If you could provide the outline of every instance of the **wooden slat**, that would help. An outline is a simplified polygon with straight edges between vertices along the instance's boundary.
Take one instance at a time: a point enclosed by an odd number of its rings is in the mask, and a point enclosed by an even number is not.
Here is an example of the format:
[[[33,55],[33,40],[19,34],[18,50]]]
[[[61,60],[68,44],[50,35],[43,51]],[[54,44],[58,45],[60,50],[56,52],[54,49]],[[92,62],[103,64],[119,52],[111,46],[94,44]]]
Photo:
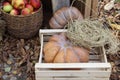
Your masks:
[[[86,0],[85,9],[85,16],[83,17],[87,18],[90,18],[91,8],[91,4],[92,0]]]
[[[43,34],[38,35],[40,36],[40,42],[41,46],[39,59],[39,63],[41,63],[42,59],[42,57],[43,53],[42,55],[43,50],[42,52],[43,48]]]
[[[89,78],[38,78],[35,80],[109,80],[109,78],[95,78],[89,77],[91,78],[87,77]]]
[[[47,77],[45,78],[50,77],[48,78],[55,77],[79,77],[83,78],[87,77],[91,77],[95,78],[94,77],[99,78],[103,77],[101,78],[108,78],[109,77],[111,72],[110,71],[106,71],[100,70],[102,71],[98,70],[95,71],[93,70],[94,71],[90,70],[91,71],[87,70],[86,71],[84,70],[85,71],[79,70],[74,71],[76,70],[66,71],[67,70],[62,71],[58,70],[54,71],[56,70],[52,71],[46,71],[48,70],[44,71],[40,71],[36,72],[38,71],[35,72],[36,76],[36,78],[40,78]]]
[[[57,10],[61,8],[62,7],[66,6],[70,6],[70,0],[52,0],[53,13]]]
[[[48,33],[46,34],[53,33],[58,33],[63,32],[67,32],[67,30],[65,29],[47,29],[43,30],[45,29],[40,29],[39,32],[39,34],[43,34]]]
[[[98,15],[98,0],[92,0],[92,16],[91,14],[92,18],[96,18]]]
[[[111,68],[111,67],[110,63],[36,63],[35,68]]]

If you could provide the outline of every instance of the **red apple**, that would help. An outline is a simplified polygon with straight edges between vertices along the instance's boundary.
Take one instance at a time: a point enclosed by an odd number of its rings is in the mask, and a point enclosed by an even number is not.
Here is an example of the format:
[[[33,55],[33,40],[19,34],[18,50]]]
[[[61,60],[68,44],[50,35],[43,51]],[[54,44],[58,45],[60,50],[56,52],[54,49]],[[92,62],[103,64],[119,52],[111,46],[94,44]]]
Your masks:
[[[14,8],[19,9],[23,9],[25,7],[25,3],[24,0],[12,0],[12,6],[13,4]]]
[[[18,10],[14,9],[13,8],[10,12],[11,15],[18,15],[19,14]]]
[[[31,10],[27,8],[23,8],[21,11],[22,16],[23,15],[27,15],[31,13],[30,11]]]
[[[7,5],[11,5],[10,4],[9,2],[3,2],[3,6]]]
[[[4,3],[3,7],[3,11],[8,12],[9,12],[13,9],[12,5],[8,3]]]
[[[40,0],[30,0],[30,4],[35,8],[40,8],[41,4]]]
[[[26,5],[29,1],[28,0],[24,0],[24,2]]]
[[[30,10],[32,13],[34,9],[32,5],[28,4],[26,4],[26,8],[30,9]]]

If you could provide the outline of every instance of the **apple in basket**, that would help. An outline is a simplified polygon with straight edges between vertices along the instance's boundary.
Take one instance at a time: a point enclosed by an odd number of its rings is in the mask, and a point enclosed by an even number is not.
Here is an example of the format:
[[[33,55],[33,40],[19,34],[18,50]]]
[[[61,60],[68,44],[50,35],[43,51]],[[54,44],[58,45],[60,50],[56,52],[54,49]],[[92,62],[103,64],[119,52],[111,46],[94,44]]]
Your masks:
[[[24,3],[27,4],[29,3],[29,0],[24,0]]]
[[[4,3],[3,1],[3,6],[11,4],[9,2],[5,1]]]
[[[40,0],[30,0],[30,4],[35,8],[40,8],[41,4]]]
[[[10,12],[11,15],[18,15],[19,13],[19,11],[15,9],[12,9]]]
[[[24,0],[12,0],[12,6],[17,9],[23,9],[25,7],[25,3]]]
[[[21,11],[21,15],[27,15],[31,13],[30,9],[27,8],[23,8]]]
[[[8,2],[4,2],[3,5],[3,11],[8,12],[9,12],[13,9],[12,5]]]
[[[31,10],[29,11],[32,13],[34,9],[32,5],[30,4],[26,4],[26,6],[25,7]]]

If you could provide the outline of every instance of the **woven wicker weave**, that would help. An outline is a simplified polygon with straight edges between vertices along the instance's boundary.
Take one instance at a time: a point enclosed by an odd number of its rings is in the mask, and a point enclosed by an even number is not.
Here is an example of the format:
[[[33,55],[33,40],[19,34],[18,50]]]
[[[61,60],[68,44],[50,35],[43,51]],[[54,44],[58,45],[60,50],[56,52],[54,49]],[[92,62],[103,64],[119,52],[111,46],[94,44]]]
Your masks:
[[[43,16],[42,5],[41,8],[37,11],[31,14],[25,16],[21,15],[18,15],[14,16],[4,12],[4,11],[1,10],[3,17],[3,18],[7,23],[7,30],[9,34],[17,38],[24,38],[25,39],[33,37],[38,32],[40,27],[41,27],[43,19]]]

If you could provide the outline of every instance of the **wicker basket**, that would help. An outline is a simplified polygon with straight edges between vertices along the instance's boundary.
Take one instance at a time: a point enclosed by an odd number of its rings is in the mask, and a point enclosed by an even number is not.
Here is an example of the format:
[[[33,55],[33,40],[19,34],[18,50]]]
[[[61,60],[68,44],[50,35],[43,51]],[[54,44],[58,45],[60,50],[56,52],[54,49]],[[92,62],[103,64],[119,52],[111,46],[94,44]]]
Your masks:
[[[27,39],[32,37],[36,35],[36,34],[39,30],[40,26],[41,27],[43,19],[43,16],[42,5],[41,8],[40,8],[35,12],[31,14],[25,16],[21,15],[18,15],[14,16],[9,14],[5,12],[1,9],[2,15],[3,15],[3,19],[7,22],[7,30],[9,34],[17,38],[22,38]]]

